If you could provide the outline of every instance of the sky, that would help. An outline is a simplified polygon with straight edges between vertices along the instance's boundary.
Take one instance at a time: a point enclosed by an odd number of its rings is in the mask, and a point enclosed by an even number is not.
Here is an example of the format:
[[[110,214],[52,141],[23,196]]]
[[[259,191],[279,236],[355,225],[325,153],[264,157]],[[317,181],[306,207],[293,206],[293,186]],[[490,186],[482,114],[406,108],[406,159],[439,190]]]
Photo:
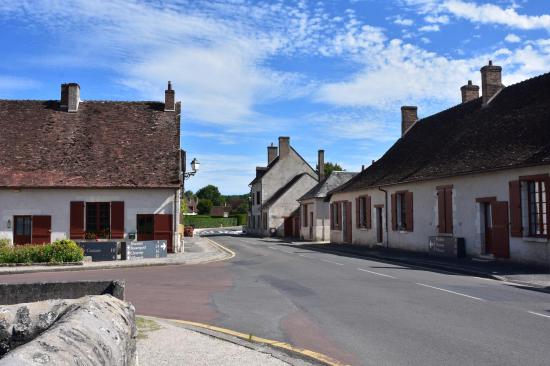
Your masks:
[[[460,103],[460,87],[470,80],[480,86],[480,68],[490,60],[503,67],[503,84],[509,85],[550,71],[550,0],[438,0],[340,0],[326,1],[181,0],[177,1],[91,0],[0,0],[0,99],[58,99],[61,82],[79,82],[82,100],[163,100],[167,81],[171,80],[178,100],[182,102],[181,147],[187,151],[188,163],[194,156],[201,164],[200,172],[186,182],[186,188],[194,191],[207,184],[217,185],[223,194],[245,194],[255,174],[255,166],[266,166],[268,144],[278,143],[278,136],[290,136],[291,145],[315,168],[317,149],[325,149],[325,161],[336,162],[349,171],[358,171],[383,155],[400,136],[400,106],[417,105],[420,119]]]

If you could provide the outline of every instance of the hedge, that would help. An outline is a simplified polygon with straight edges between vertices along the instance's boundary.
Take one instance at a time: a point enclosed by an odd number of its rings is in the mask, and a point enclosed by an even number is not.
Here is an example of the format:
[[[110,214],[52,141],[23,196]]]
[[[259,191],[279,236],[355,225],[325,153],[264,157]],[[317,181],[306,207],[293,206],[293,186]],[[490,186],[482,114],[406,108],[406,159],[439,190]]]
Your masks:
[[[185,226],[193,226],[196,228],[210,228],[223,227],[238,226],[238,219],[235,217],[230,217],[226,218],[220,217],[213,217],[202,215],[185,215],[182,220]]]
[[[0,247],[0,263],[51,263],[74,262],[78,262],[82,261],[84,256],[83,249],[73,241],[64,239],[62,240],[58,240],[50,244],[40,245],[6,246]]]
[[[237,214],[230,216],[237,218],[237,225],[246,225],[247,223],[247,219],[248,215],[246,213],[244,214]]]

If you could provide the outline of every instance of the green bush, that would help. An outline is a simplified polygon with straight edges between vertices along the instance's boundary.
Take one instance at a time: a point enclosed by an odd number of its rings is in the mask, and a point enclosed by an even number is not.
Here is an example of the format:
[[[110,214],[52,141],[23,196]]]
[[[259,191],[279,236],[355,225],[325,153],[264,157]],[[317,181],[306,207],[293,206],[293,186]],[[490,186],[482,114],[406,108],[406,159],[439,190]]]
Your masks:
[[[245,213],[241,213],[243,214],[235,214],[229,217],[233,217],[237,219],[237,225],[246,225],[247,223],[247,216],[249,216]]]
[[[226,218],[220,217],[212,217],[204,215],[187,215],[183,217],[183,222],[185,226],[193,226],[196,228],[216,228],[221,226],[224,227],[236,226],[238,221],[236,217],[230,217]]]
[[[2,248],[7,247],[11,245],[11,241],[9,239],[5,238],[0,238],[0,248]]]
[[[74,241],[64,239],[62,240],[58,240],[53,243],[45,245],[39,245],[9,246],[0,247],[0,263],[52,263],[75,262],[83,261],[83,249],[78,246]]]

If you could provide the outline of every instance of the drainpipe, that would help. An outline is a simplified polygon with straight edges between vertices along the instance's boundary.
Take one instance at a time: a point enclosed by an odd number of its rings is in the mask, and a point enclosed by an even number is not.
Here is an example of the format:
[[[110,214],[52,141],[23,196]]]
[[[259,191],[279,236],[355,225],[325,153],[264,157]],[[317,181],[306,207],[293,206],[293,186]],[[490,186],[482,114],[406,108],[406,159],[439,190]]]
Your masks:
[[[384,206],[385,212],[385,233],[386,247],[389,248],[389,239],[388,234],[389,236],[388,223],[388,192],[379,186],[378,189],[379,190],[383,192],[384,192],[385,196],[385,208]]]

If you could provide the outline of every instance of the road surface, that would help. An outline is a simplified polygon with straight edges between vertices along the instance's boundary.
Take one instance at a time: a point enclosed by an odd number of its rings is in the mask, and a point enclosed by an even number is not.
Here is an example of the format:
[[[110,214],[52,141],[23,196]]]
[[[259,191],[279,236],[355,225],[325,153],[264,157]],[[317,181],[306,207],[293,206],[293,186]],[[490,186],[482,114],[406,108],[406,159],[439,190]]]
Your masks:
[[[279,241],[212,233],[211,239],[235,251],[237,255],[229,261],[193,266],[173,266],[111,270],[14,275],[2,276],[2,282],[18,282],[38,280],[99,279],[124,279],[127,283],[127,298],[134,303],[139,314],[209,323],[266,338],[279,340],[326,354],[348,364],[363,365],[550,365],[550,295],[522,288],[512,284],[468,276],[438,272],[405,266],[314,251]]]

